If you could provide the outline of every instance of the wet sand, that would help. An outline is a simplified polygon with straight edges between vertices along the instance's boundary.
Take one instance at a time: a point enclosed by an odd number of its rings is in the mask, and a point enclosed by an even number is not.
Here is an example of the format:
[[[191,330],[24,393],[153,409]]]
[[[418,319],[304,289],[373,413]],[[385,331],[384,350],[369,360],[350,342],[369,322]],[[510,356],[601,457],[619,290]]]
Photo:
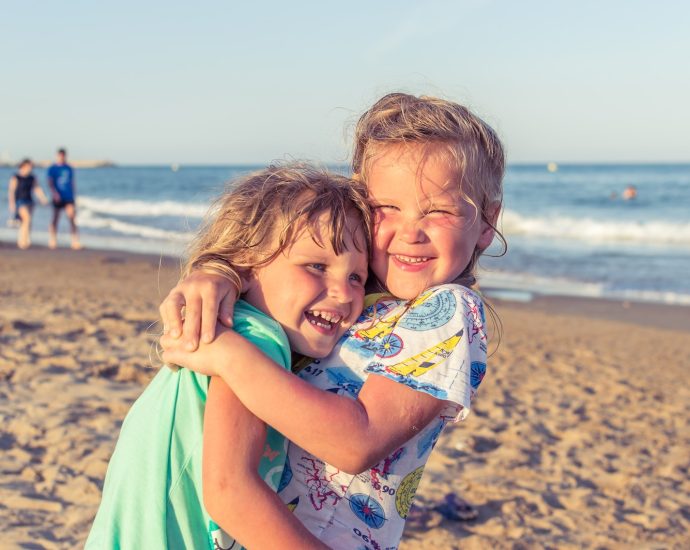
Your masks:
[[[489,369],[470,419],[448,430],[439,441],[419,489],[420,512],[409,522],[402,548],[688,548],[690,540],[690,308],[559,298],[541,298],[530,304],[495,302],[503,327],[503,340],[489,361]],[[151,357],[159,302],[178,277],[176,261],[116,252],[32,249],[24,252],[0,242],[0,528],[3,548],[74,548],[82,545],[99,501],[103,476],[124,414],[155,371]],[[479,518],[466,522],[449,521],[432,510],[435,502],[452,490],[476,506]]]

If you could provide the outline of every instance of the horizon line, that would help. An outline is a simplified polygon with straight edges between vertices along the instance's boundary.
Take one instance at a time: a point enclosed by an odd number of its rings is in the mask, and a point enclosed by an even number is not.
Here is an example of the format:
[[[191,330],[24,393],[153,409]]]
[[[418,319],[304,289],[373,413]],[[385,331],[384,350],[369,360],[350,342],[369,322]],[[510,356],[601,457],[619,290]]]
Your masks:
[[[109,160],[72,159],[67,162],[74,167],[80,169],[133,167],[160,167],[178,169],[186,167],[192,168],[213,167],[264,167],[279,162],[284,162],[280,158],[267,162],[165,162],[158,161],[152,162],[121,162]],[[606,160],[588,161],[584,160],[576,161],[536,161],[531,160],[527,161],[516,161],[508,162],[505,166],[548,166],[554,164],[558,167],[581,166],[648,166],[652,165],[681,166],[690,165],[690,160],[648,160],[634,161]],[[343,167],[349,167],[349,163],[343,162],[323,162],[305,161],[317,165]],[[36,168],[44,168],[51,165],[53,161],[37,160],[32,162]],[[20,161],[15,162],[9,161],[0,161],[0,168],[16,168]]]

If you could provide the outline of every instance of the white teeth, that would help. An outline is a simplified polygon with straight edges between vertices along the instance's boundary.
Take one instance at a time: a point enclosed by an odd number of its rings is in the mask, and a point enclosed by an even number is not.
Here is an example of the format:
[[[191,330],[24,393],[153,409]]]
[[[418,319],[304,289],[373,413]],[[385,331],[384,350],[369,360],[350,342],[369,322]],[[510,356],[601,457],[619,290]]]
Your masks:
[[[332,325],[331,323],[325,324],[327,323],[323,323],[313,320],[309,320],[310,323],[316,326],[327,329],[330,329]]]
[[[308,313],[315,317],[320,317],[325,321],[330,324],[336,324],[340,322],[343,318],[341,315],[325,311],[315,310],[309,310]],[[312,320],[311,323],[314,324],[318,324]]]
[[[431,258],[425,257],[412,257],[400,255],[395,255],[395,258],[402,262],[407,263],[413,264],[416,263],[421,263],[429,260]]]

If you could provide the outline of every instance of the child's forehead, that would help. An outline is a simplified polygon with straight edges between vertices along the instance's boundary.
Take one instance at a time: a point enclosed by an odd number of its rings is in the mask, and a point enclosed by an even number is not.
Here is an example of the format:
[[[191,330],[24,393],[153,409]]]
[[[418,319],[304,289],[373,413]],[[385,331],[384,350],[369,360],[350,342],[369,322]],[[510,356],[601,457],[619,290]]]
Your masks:
[[[423,142],[413,141],[411,142],[381,143],[371,143],[366,165],[370,168],[373,164],[382,162],[390,164],[399,164],[417,169],[429,163],[442,163],[447,165],[449,169],[453,167],[453,147],[451,143],[441,142]]]
[[[414,166],[392,163],[387,166],[380,166],[381,170],[375,168],[369,172],[367,180],[367,189],[369,197],[386,196],[404,198],[411,196],[415,196],[419,198],[443,198],[457,200],[462,197],[462,190],[455,172],[445,164],[428,162],[423,165]]]
[[[322,213],[317,217],[308,220],[306,216],[296,221],[290,240],[286,247],[289,251],[296,252],[316,252],[319,248],[323,253],[336,254],[332,243],[340,237],[348,249],[353,243],[355,250],[367,251],[367,244],[363,223],[360,215],[349,211],[345,213],[344,224],[339,234],[336,221],[336,216],[331,212],[327,211]]]
[[[387,179],[393,177],[413,178],[422,183],[432,183],[439,187],[449,187],[458,182],[460,174],[453,156],[443,145],[406,144],[402,145],[389,145],[381,148],[368,162],[365,177],[366,187],[388,183]]]

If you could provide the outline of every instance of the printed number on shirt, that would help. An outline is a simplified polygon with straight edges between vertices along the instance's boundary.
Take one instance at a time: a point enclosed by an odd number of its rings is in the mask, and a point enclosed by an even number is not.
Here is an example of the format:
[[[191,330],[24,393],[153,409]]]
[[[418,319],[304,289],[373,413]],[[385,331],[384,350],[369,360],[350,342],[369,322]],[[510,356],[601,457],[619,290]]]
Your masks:
[[[395,495],[396,489],[387,485],[383,485],[383,487],[379,482],[375,481],[372,481],[372,486],[375,490],[379,491],[379,490],[392,496]]]
[[[306,367],[305,367],[304,371],[311,374],[311,375],[315,377],[318,376],[324,372],[323,369],[321,369],[311,365],[310,365]]]

